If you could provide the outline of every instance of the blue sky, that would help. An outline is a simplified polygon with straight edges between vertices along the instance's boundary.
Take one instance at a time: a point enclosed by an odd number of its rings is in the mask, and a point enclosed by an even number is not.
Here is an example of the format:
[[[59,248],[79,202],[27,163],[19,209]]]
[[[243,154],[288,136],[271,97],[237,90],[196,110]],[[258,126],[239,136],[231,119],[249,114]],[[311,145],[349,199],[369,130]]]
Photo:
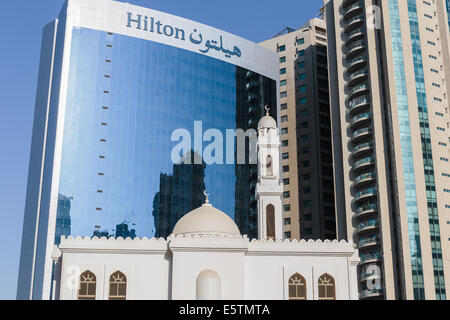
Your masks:
[[[41,33],[44,25],[57,17],[64,0],[15,0],[13,1],[2,1],[0,8],[0,37],[1,41],[0,58],[0,187],[0,299],[15,299],[24,209],[35,95],[40,52]],[[280,2],[271,0],[231,0],[225,1],[209,0],[128,0],[130,3],[162,11],[197,21],[238,35],[256,42],[262,41],[271,37],[287,26],[298,27],[317,15],[323,0],[284,0],[281,7]]]

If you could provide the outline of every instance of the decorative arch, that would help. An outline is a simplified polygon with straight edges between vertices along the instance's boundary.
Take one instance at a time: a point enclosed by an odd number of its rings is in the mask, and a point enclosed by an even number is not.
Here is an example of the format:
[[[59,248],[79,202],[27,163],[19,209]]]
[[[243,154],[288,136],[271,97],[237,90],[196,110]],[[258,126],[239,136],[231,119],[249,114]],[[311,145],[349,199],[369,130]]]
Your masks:
[[[109,284],[109,300],[126,300],[126,294],[127,280],[126,275],[119,271],[115,271],[110,277]]]
[[[327,273],[324,273],[318,280],[318,284],[319,300],[336,300],[336,293],[335,280],[332,276]]]
[[[306,300],[307,298],[307,289],[306,280],[303,276],[298,273],[296,273],[290,277],[288,285],[289,289],[289,300]]]
[[[201,271],[199,274],[196,281],[196,300],[221,300],[221,279],[218,273],[210,269]]]
[[[81,274],[79,278],[78,300],[95,300],[96,298],[96,277],[94,273],[89,270],[87,270]]]
[[[271,239],[275,240],[275,209],[274,205],[270,204],[266,206],[266,228],[267,240]]]

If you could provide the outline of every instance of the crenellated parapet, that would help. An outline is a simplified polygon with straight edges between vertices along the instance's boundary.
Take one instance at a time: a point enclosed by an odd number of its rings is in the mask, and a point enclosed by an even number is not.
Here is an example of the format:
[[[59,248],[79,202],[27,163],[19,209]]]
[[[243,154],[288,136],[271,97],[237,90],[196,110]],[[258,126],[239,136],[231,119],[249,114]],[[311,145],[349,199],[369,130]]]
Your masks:
[[[248,254],[290,255],[316,255],[321,256],[325,255],[338,256],[353,256],[355,250],[352,242],[333,240],[332,241],[328,240],[290,240],[287,239],[283,240],[272,240],[260,239],[262,240],[253,239],[249,244]]]
[[[112,237],[74,237],[71,236],[67,238],[62,236],[61,243],[58,248],[62,252],[100,252],[123,253],[164,253],[167,251],[168,243],[166,239],[162,238],[149,238],[145,237],[141,238],[124,238],[120,237],[116,238]]]

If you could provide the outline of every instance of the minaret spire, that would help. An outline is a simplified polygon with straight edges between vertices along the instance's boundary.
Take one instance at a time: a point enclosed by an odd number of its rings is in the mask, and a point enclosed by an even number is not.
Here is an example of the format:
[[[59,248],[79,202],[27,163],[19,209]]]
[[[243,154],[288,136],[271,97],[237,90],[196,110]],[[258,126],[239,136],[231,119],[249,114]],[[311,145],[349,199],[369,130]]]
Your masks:
[[[265,105],[266,115],[262,117],[258,125],[258,140],[257,144],[258,158],[258,182],[256,190],[256,196],[258,203],[258,239],[268,239],[279,240],[283,239],[282,212],[282,202],[281,198],[283,190],[280,173],[280,136],[276,121],[269,114],[270,107]]]
[[[205,196],[205,204],[204,202],[203,206],[212,206],[209,200],[210,193],[209,195],[206,190],[206,188],[203,193]]]

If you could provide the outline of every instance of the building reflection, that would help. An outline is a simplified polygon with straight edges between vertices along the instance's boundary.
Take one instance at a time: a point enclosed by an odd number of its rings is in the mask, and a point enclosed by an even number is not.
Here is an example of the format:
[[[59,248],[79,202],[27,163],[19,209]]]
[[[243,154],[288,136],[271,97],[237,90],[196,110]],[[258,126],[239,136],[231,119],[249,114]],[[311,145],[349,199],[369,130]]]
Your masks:
[[[277,103],[276,96],[272,93],[276,91],[276,84],[272,81],[254,72],[238,67],[236,77],[237,84],[236,95],[237,106],[236,127],[245,130],[252,129],[256,131],[258,123],[265,112],[264,106],[271,106],[269,113],[273,118],[277,119]],[[250,164],[250,148],[255,149],[257,145],[250,145],[249,139],[246,139],[246,155],[245,153],[246,164],[237,164],[235,167],[236,181],[235,192],[235,221],[239,228],[242,234],[248,235],[251,239],[257,237],[257,215],[256,186],[258,177],[256,164]]]
[[[104,237],[109,238],[110,236],[109,232],[106,230],[102,230],[101,231],[100,226],[95,226],[95,229],[93,233],[93,237],[97,237],[100,238]]]
[[[206,165],[202,160],[202,164],[194,164],[196,159],[201,156],[192,150],[182,158],[179,163],[173,166],[173,175],[162,173],[160,175],[160,189],[156,194],[153,201],[153,212],[155,228],[155,237],[167,237],[171,232],[179,219],[189,212],[201,206],[205,202],[205,197],[203,193],[205,189],[205,173]]]
[[[61,236],[69,236],[71,233],[71,219],[70,214],[71,206],[71,202],[73,199],[73,197],[68,197],[62,194],[58,194],[58,206],[56,222],[55,237],[55,244],[59,245],[61,240]]]
[[[136,238],[136,230],[134,229],[129,230],[129,227],[127,223],[124,222],[116,226],[115,235],[116,238],[121,237],[125,239],[129,237],[129,238],[133,239]]]

